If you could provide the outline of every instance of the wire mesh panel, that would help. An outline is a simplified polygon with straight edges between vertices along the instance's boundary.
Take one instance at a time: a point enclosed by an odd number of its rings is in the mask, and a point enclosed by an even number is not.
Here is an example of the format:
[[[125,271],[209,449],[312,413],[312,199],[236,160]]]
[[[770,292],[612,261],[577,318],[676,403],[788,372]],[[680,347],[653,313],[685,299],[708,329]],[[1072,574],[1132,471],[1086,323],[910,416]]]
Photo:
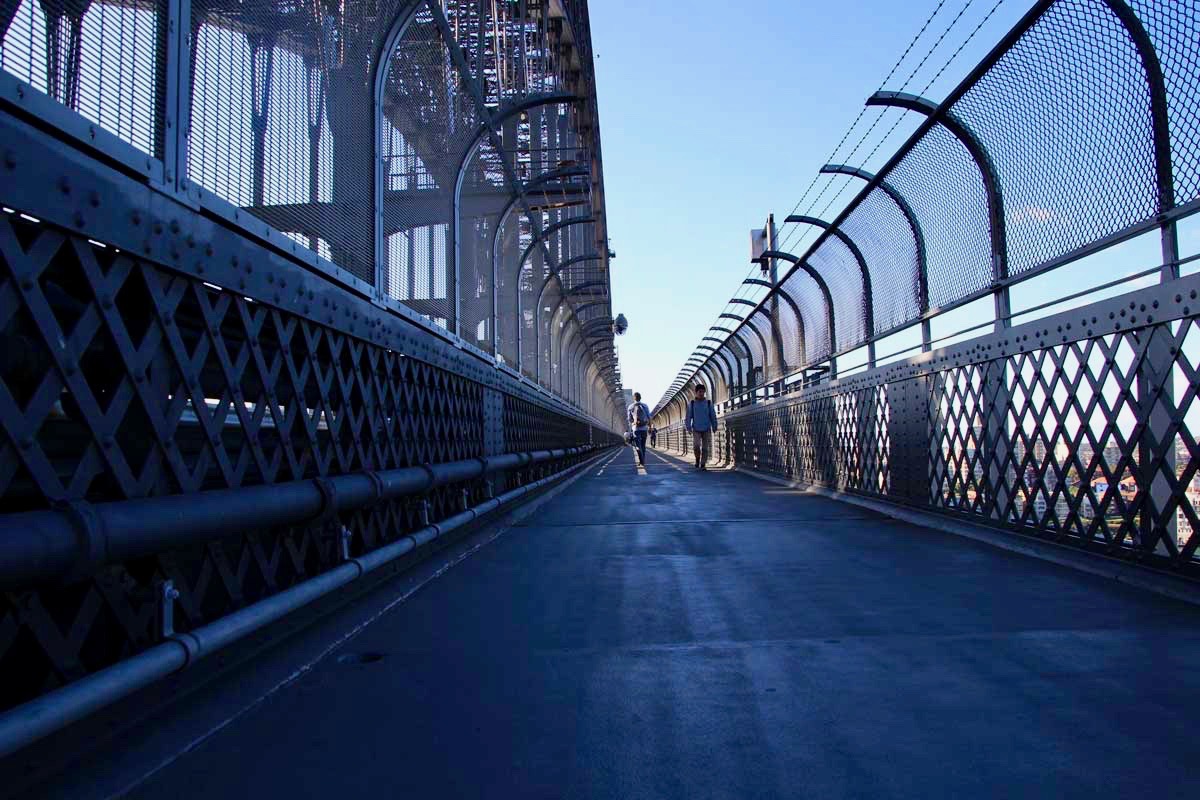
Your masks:
[[[777,293],[763,307],[770,323],[775,352],[773,358],[778,362],[774,377],[781,378],[804,366],[804,320],[798,316],[799,307],[793,308],[793,301],[789,295],[785,297]]]
[[[781,361],[780,344],[775,335],[773,320],[766,307],[761,307],[747,318],[745,325],[747,329],[752,329],[757,333],[756,340],[766,344],[762,355],[763,360],[761,365],[761,382],[771,382],[781,376]]]
[[[544,387],[551,388],[554,384],[554,377],[557,371],[558,349],[567,312],[560,287],[556,281],[552,281],[541,294],[541,300],[536,310],[537,327],[535,333],[539,357],[537,369],[537,379]]]
[[[524,114],[518,132],[516,159],[518,174],[530,181],[551,172],[588,164],[589,156],[572,124],[573,106],[569,104],[554,103],[535,106]]]
[[[1158,212],[1149,90],[1141,60],[1128,32],[1105,4],[1091,0],[1064,0],[1054,4],[1011,50],[954,105],[954,113],[970,125],[987,150],[999,176],[1004,199],[1009,274],[1018,274],[1153,215]]]
[[[1168,109],[1167,113],[1170,138],[1176,203],[1181,204],[1200,200],[1200,7],[1195,0],[1133,0],[1128,4],[1133,7],[1152,42],[1163,73]]]
[[[797,269],[783,282],[783,288],[796,303],[804,322],[804,332],[806,364],[817,363],[831,355],[831,341],[828,311],[825,297],[816,281],[805,270]]]
[[[987,196],[979,169],[964,145],[942,126],[935,126],[886,177],[909,203],[924,232],[927,251],[929,302],[932,308],[951,303],[989,286],[993,275]]]
[[[498,2],[470,0],[443,0],[442,6],[455,37],[462,49],[472,75],[479,83],[487,105],[493,107],[526,93],[537,91],[550,91],[561,83],[561,61],[550,41],[551,25],[548,13],[548,3],[543,0],[527,0],[523,3]]]
[[[521,267],[518,280],[518,297],[520,313],[518,323],[519,350],[521,371],[529,377],[536,378],[540,356],[537,339],[541,315],[541,291],[549,274],[549,269],[546,264],[545,249],[535,245],[529,252],[529,256]]]
[[[747,325],[741,325],[735,335],[739,340],[746,356],[745,385],[748,390],[762,385],[765,379],[765,372],[767,343],[755,327]]]
[[[839,238],[830,236],[808,257],[808,262],[824,279],[832,296],[835,312],[836,346],[839,351],[848,349],[866,341],[863,271],[850,248]]]
[[[460,337],[489,353],[493,350],[493,274],[500,216],[513,200],[498,155],[490,142],[482,141],[465,167],[459,187],[459,216],[458,220],[460,301]],[[498,244],[502,247],[505,243],[502,239]]]
[[[847,217],[840,227],[862,252],[871,276],[875,334],[889,330],[917,319],[921,312],[917,242],[907,217],[895,199],[882,189],[876,188]]]
[[[496,305],[497,357],[515,369],[519,359],[518,342],[518,331],[520,324],[518,305],[520,293],[521,273],[518,263],[525,249],[533,240],[526,217],[514,207],[502,221],[497,236],[495,259],[496,269]]]
[[[6,0],[0,19],[0,64],[1,68],[147,154],[159,156],[163,149],[164,90],[166,0],[60,0],[56,3],[33,0]]]
[[[749,388],[750,353],[742,343],[742,339],[732,334],[726,340],[720,349],[728,355],[734,377],[736,393],[740,394]]]
[[[366,282],[375,281],[374,230],[374,164],[373,93],[369,79],[373,67],[372,56],[385,32],[356,18],[357,9],[295,6],[284,8],[261,2],[226,7],[192,3],[192,83],[188,173],[192,181],[224,200],[245,210]]]
[[[414,13],[388,58],[386,84],[382,103],[385,218],[392,203],[397,207],[395,231],[389,226],[385,243],[386,294],[442,325],[454,328],[453,223],[455,191],[464,157],[481,132],[478,112],[459,76],[431,14],[424,7]],[[495,176],[493,159],[491,176]]]

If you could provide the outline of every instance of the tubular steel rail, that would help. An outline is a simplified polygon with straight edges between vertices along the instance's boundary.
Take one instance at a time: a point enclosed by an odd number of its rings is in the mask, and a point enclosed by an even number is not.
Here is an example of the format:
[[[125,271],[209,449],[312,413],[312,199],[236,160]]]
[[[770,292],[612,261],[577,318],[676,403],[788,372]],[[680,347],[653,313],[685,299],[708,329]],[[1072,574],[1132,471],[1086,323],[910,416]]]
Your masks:
[[[821,171],[861,179],[864,187],[835,219],[788,218],[822,228],[809,249],[797,255],[770,249],[762,255],[765,278],[781,259],[792,264],[776,281],[753,281],[769,287],[762,301],[708,332],[654,411],[664,445],[684,453],[689,447],[681,422],[694,383],[708,383],[723,415],[717,450],[728,462],[816,485],[875,496],[1200,576],[1195,531],[1200,497],[1193,403],[1200,346],[1193,319],[1200,311],[1195,277],[1181,277],[1177,222],[1200,209],[1200,4],[1191,0],[1041,0],[940,105],[903,93],[878,92],[867,103],[904,108],[925,119],[878,173],[831,163]],[[1162,264],[1137,274],[1162,283],[1119,298],[1013,328],[1009,296],[1011,286],[1155,230],[1161,238]],[[990,334],[935,352],[929,322],[945,312],[991,297]],[[912,332],[922,354],[888,366],[877,366],[875,343],[901,332]],[[854,351],[865,360],[865,372],[839,379],[838,358]]]
[[[51,733],[162,678],[172,675],[252,634],[292,612],[387,565],[438,538],[472,523],[476,519],[591,464],[591,458],[473,506],[436,524],[430,524],[388,544],[357,557],[346,555],[338,566],[190,632],[177,634],[168,626],[161,631],[163,641],[138,654],[0,715],[0,759]],[[570,450],[520,455],[528,464],[581,454],[582,447]]]
[[[624,416],[613,340],[601,156],[586,4],[575,0],[235,3],[218,0],[16,0],[0,13],[0,520],[0,712],[75,685],[162,647],[164,617],[179,635],[198,632],[344,572],[346,564],[414,548],[470,509],[485,510],[581,463],[593,450],[617,443]]]

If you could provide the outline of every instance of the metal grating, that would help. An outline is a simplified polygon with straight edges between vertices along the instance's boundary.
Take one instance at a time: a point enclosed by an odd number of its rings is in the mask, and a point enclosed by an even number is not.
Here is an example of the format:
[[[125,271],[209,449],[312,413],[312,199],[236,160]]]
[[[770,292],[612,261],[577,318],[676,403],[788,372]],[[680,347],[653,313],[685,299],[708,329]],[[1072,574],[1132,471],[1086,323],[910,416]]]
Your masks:
[[[0,20],[0,66],[6,71],[147,154],[161,156],[164,133],[162,126],[165,92],[162,76],[164,57],[166,0],[63,0],[51,3],[28,0],[6,0]]]
[[[501,312],[496,320],[497,346],[497,357],[515,369],[519,361],[518,342],[518,322],[517,309],[520,275],[517,263],[529,241],[528,224],[524,216],[514,209],[502,221],[497,235],[496,256],[496,303]]]
[[[458,230],[460,298],[462,306],[460,312],[460,336],[466,341],[487,352],[493,352],[494,257],[500,216],[513,200],[498,155],[490,142],[483,141],[464,169],[460,185]]]
[[[1003,186],[1009,274],[1018,274],[1158,213],[1149,92],[1140,59],[1127,31],[1104,4],[1093,0],[1063,0],[1055,4],[954,107],[954,113],[971,127],[987,150]]]
[[[479,131],[479,114],[461,81],[430,12],[423,7],[414,13],[389,57],[382,112],[384,119],[383,156],[385,168],[385,219],[393,202],[397,207],[395,228],[388,224],[385,241],[385,294],[444,327],[454,328],[453,275],[453,221],[459,169]]]
[[[797,269],[783,282],[783,288],[796,302],[804,322],[805,336],[806,363],[816,363],[831,354],[830,326],[825,298],[815,280],[805,270]]]
[[[1200,4],[1195,0],[1131,0],[1130,4],[1136,11],[1154,45],[1163,74],[1167,99],[1176,203],[1180,205],[1200,200]]]
[[[931,308],[947,305],[988,287],[993,275],[986,191],[978,168],[963,144],[942,126],[935,126],[886,177],[910,204],[923,230],[927,249],[929,300]]]
[[[875,335],[915,320],[920,315],[918,258],[916,242],[907,218],[897,202],[883,190],[878,188],[869,193],[864,202],[852,211],[840,227],[862,252],[871,276]]]

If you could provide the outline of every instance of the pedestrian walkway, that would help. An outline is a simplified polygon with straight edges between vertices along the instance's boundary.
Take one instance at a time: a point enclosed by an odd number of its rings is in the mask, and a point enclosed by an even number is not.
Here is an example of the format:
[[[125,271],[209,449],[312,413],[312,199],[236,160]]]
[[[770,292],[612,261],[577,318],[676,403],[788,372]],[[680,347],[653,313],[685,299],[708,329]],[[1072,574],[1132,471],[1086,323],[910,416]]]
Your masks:
[[[1188,797],[1198,790],[1194,735],[1200,692],[1200,610],[1091,576],[726,471],[695,473],[689,462],[650,451],[645,470],[637,469],[631,448],[620,448],[537,513],[434,581],[291,684],[151,778],[130,796],[141,798],[566,798]],[[355,652],[381,656],[364,664],[337,657]]]

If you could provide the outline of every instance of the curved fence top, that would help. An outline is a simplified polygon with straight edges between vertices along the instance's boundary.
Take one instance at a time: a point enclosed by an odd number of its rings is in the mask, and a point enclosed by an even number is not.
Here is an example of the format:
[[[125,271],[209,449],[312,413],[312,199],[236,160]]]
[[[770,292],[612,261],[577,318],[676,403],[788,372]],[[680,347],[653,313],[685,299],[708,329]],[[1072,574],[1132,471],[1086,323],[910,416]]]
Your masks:
[[[1200,36],[1200,5],[1191,0],[1044,0],[1036,4],[941,104],[901,93],[878,92],[867,103],[902,108],[925,119],[876,175],[845,165],[827,165],[822,171],[862,178],[861,192],[830,222],[795,217],[787,221],[820,225],[824,229],[803,253],[764,256],[765,271],[778,277],[754,310],[739,311],[719,349],[696,350],[700,360],[687,362],[655,410],[665,411],[696,382],[717,374],[726,385],[719,389],[733,399],[797,374],[837,375],[837,356],[868,346],[867,364],[874,366],[874,341],[969,302],[994,294],[999,326],[1008,325],[1008,286],[1159,226],[1169,227],[1164,252],[1168,270],[1179,257],[1172,242],[1174,221],[1200,209]]]

